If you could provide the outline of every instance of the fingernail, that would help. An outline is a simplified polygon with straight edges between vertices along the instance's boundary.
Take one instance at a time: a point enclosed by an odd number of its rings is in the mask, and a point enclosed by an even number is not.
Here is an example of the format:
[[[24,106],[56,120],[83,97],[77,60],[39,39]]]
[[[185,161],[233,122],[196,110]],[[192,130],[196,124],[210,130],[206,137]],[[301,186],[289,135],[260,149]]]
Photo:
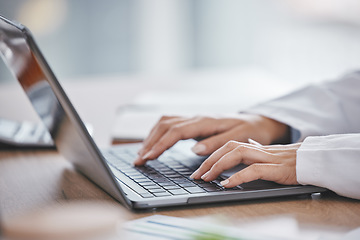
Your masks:
[[[206,146],[203,144],[195,144],[197,145],[193,146],[191,150],[195,153],[197,154],[201,154],[206,150]]]
[[[195,178],[197,175],[199,170],[197,170],[191,174],[189,178],[191,179],[195,179]]]
[[[141,165],[143,160],[141,159],[143,158],[137,157],[133,163],[134,167],[135,166]]]
[[[146,160],[150,158],[149,157],[155,152],[152,150],[151,150],[145,154],[142,158],[142,160]]]
[[[226,179],[222,181],[221,180],[220,184],[225,187],[229,182],[229,179]]]
[[[209,170],[208,172],[206,172],[203,176],[202,174],[201,179],[203,179],[205,182],[208,177],[210,172]]]

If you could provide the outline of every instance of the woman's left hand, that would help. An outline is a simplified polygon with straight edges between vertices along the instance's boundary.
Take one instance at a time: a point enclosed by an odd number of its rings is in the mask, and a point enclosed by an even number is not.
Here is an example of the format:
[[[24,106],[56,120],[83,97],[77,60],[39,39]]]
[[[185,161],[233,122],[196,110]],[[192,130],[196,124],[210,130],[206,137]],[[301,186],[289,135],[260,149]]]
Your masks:
[[[190,177],[194,179],[202,179],[205,181],[211,181],[216,179],[222,172],[242,163],[243,163],[249,166],[221,182],[222,185],[227,188],[231,188],[243,183],[259,179],[277,182],[278,184],[294,185],[298,184],[296,174],[296,153],[301,144],[300,143],[285,145],[278,145],[258,146],[253,144],[243,143],[235,141],[229,141],[222,147],[217,150],[206,159],[202,164]]]

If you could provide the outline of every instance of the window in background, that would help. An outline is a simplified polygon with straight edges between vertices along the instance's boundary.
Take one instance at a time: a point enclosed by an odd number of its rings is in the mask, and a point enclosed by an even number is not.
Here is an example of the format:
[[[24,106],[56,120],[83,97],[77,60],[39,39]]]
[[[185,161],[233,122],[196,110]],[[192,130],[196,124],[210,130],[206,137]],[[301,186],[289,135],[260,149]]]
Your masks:
[[[211,0],[78,0],[74,1],[66,0],[0,0],[0,14],[12,19],[17,19],[31,28],[43,52],[58,76],[62,79],[96,75],[146,73],[157,74],[206,69],[238,69],[255,68],[291,81],[308,82],[336,76],[345,71],[360,67],[360,5],[357,0],[320,0],[315,2],[310,0],[227,0],[223,1]],[[1,61],[0,66],[0,83],[9,79],[9,75]]]

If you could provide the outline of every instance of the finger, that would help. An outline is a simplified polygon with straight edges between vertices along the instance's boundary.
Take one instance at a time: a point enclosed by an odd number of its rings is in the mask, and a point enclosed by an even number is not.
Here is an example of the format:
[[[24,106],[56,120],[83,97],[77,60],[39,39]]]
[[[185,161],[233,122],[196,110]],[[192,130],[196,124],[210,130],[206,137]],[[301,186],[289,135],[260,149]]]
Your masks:
[[[267,152],[276,154],[277,153],[281,153],[285,151],[289,151],[294,150],[292,151],[297,151],[301,144],[301,143],[288,144],[284,145],[280,144],[276,145],[262,145],[253,140],[249,138],[248,141],[251,146],[257,147]],[[244,143],[242,143],[246,145],[248,144]]]
[[[250,182],[259,179],[276,182],[281,184],[285,184],[292,185],[298,184],[296,180],[296,170],[279,164],[253,164],[242,170],[236,173],[227,179],[221,182],[222,185],[227,188],[231,188],[246,182]]]
[[[134,165],[142,165],[147,161],[143,161],[144,155],[148,153],[155,143],[160,138],[162,134],[167,131],[167,129],[171,127],[171,125],[178,124],[178,123],[186,121],[186,119],[185,118],[177,117],[163,116],[153,128],[150,133],[148,137],[144,140],[142,148],[138,151],[138,155],[136,159],[134,161]]]
[[[256,141],[250,138],[249,137],[248,142],[251,144],[257,146],[263,146],[263,145]]]
[[[153,145],[149,144],[145,146],[138,157],[134,162],[135,165],[141,165],[145,164],[147,160],[154,159],[158,157],[166,150],[172,146],[178,141],[182,139],[188,139],[203,135],[200,132],[208,127],[206,123],[202,123],[201,119],[195,118],[191,118],[166,126],[165,122],[161,128],[165,129],[165,131],[157,131],[163,133],[153,138],[158,140],[156,142],[154,141]]]
[[[237,147],[238,147],[239,143],[235,141],[228,141],[226,144],[221,147],[208,157],[190,177],[191,178],[196,179],[200,179],[201,177],[202,176],[211,169],[211,168],[221,157],[230,152]]]
[[[241,131],[242,133],[243,127],[241,126],[237,126],[239,127],[235,127],[227,129],[226,131],[210,137],[197,143],[194,148],[192,148],[193,152],[199,155],[204,156],[208,155],[214,152],[218,149],[226,144],[229,140],[230,139],[238,141],[243,141],[248,138],[242,136]]]
[[[215,179],[223,172],[241,163],[249,165],[253,163],[269,163],[273,161],[274,155],[270,153],[263,151],[263,150],[250,145],[240,144],[240,145],[220,158],[211,168],[209,171],[204,174],[201,178],[205,181],[211,181]]]
[[[155,124],[144,141],[145,142],[147,142],[151,136],[152,136],[160,129],[158,128],[163,128],[164,126],[161,126],[164,122],[164,124],[172,124],[171,123],[175,124],[175,123],[187,120],[188,119],[183,117],[177,116],[162,116],[159,121]]]
[[[265,145],[261,146],[262,148],[267,149],[274,149],[272,150],[281,149],[288,149],[297,148],[299,147],[301,143],[295,143],[291,144],[286,144],[282,145],[284,144],[270,145]]]
[[[270,164],[253,164],[238,172],[233,175],[227,179],[221,182],[222,185],[227,188],[231,188],[246,182],[250,182],[258,179],[262,179],[266,180],[272,177],[266,177],[267,175],[265,174],[277,174],[278,170],[277,169],[274,165]]]
[[[168,117],[163,117],[161,121],[154,127],[149,136],[144,142],[144,148],[140,151],[140,155],[142,156],[149,151],[162,136],[174,126],[182,122],[187,122],[188,125],[194,124],[194,128],[201,129],[201,133],[193,135],[193,138],[202,137],[207,137],[216,134],[220,133],[225,132],[239,124],[239,120],[230,118],[224,119],[220,119],[209,117],[195,117],[190,119],[186,119],[177,117],[175,122],[174,118]],[[236,136],[236,132],[231,135],[221,135],[217,138],[213,139],[213,141],[203,141],[195,145],[193,149],[194,152],[200,155],[207,155],[211,153],[220,147],[228,141],[228,139],[232,139]],[[222,139],[219,142],[218,139]]]
[[[171,130],[172,128],[176,128],[178,124],[182,123],[192,125],[190,124],[195,124],[200,121],[202,121],[202,119],[198,118],[190,118],[174,117],[176,118],[163,117],[156,125],[152,130],[148,137],[147,138],[144,142],[144,147],[140,150],[139,154],[141,158],[142,157],[146,154],[154,147],[155,143],[161,139],[165,134],[166,132]],[[176,139],[179,140],[181,139]]]
[[[258,147],[261,149],[267,152],[274,154],[283,154],[284,152],[291,153],[295,152],[299,149],[300,145],[299,143],[295,143],[297,144],[281,145],[273,145]]]
[[[185,121],[177,124],[169,128],[160,138],[153,146],[149,152],[144,155],[144,160],[157,158],[159,156],[166,150],[175,144],[177,141],[187,139],[193,138],[201,136],[205,136],[210,134],[214,131],[214,127],[213,120],[209,118],[210,119],[200,118],[194,118],[191,120]]]
[[[179,117],[175,117],[163,116],[158,122],[152,129],[149,134],[147,138],[144,140],[142,149],[140,150],[139,155],[141,156],[150,150],[155,143],[155,142],[159,140],[161,136],[173,126],[187,120],[186,118]]]
[[[152,147],[151,149],[146,152],[143,156],[138,158],[135,162],[136,165],[144,164],[147,160],[156,158],[162,154],[166,150],[172,146],[178,141],[182,139],[186,139],[200,137],[206,137],[215,134],[219,131],[226,129],[227,126],[234,124],[234,120],[220,120],[215,118],[209,117],[196,117],[186,121],[176,124],[168,129]]]

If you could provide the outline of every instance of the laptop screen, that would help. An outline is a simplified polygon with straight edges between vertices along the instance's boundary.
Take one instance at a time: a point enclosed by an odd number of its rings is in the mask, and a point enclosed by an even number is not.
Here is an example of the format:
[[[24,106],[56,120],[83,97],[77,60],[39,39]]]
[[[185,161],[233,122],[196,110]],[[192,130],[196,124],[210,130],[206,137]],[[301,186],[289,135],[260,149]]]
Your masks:
[[[56,139],[57,133],[65,114],[63,109],[57,100],[48,82],[44,73],[38,63],[32,51],[31,51],[21,30],[21,26],[17,26],[10,24],[8,24],[4,21],[0,21],[0,50],[2,54],[2,57],[25,91],[34,108],[51,134],[54,139]]]
[[[18,80],[32,104],[35,110],[49,131],[59,152],[66,158],[73,163],[77,170],[78,170],[114,197],[123,201],[122,195],[119,191],[119,184],[115,181],[109,168],[104,159],[80,118],[40,51],[27,28],[19,24],[10,21],[0,16],[0,54],[12,73]]]

